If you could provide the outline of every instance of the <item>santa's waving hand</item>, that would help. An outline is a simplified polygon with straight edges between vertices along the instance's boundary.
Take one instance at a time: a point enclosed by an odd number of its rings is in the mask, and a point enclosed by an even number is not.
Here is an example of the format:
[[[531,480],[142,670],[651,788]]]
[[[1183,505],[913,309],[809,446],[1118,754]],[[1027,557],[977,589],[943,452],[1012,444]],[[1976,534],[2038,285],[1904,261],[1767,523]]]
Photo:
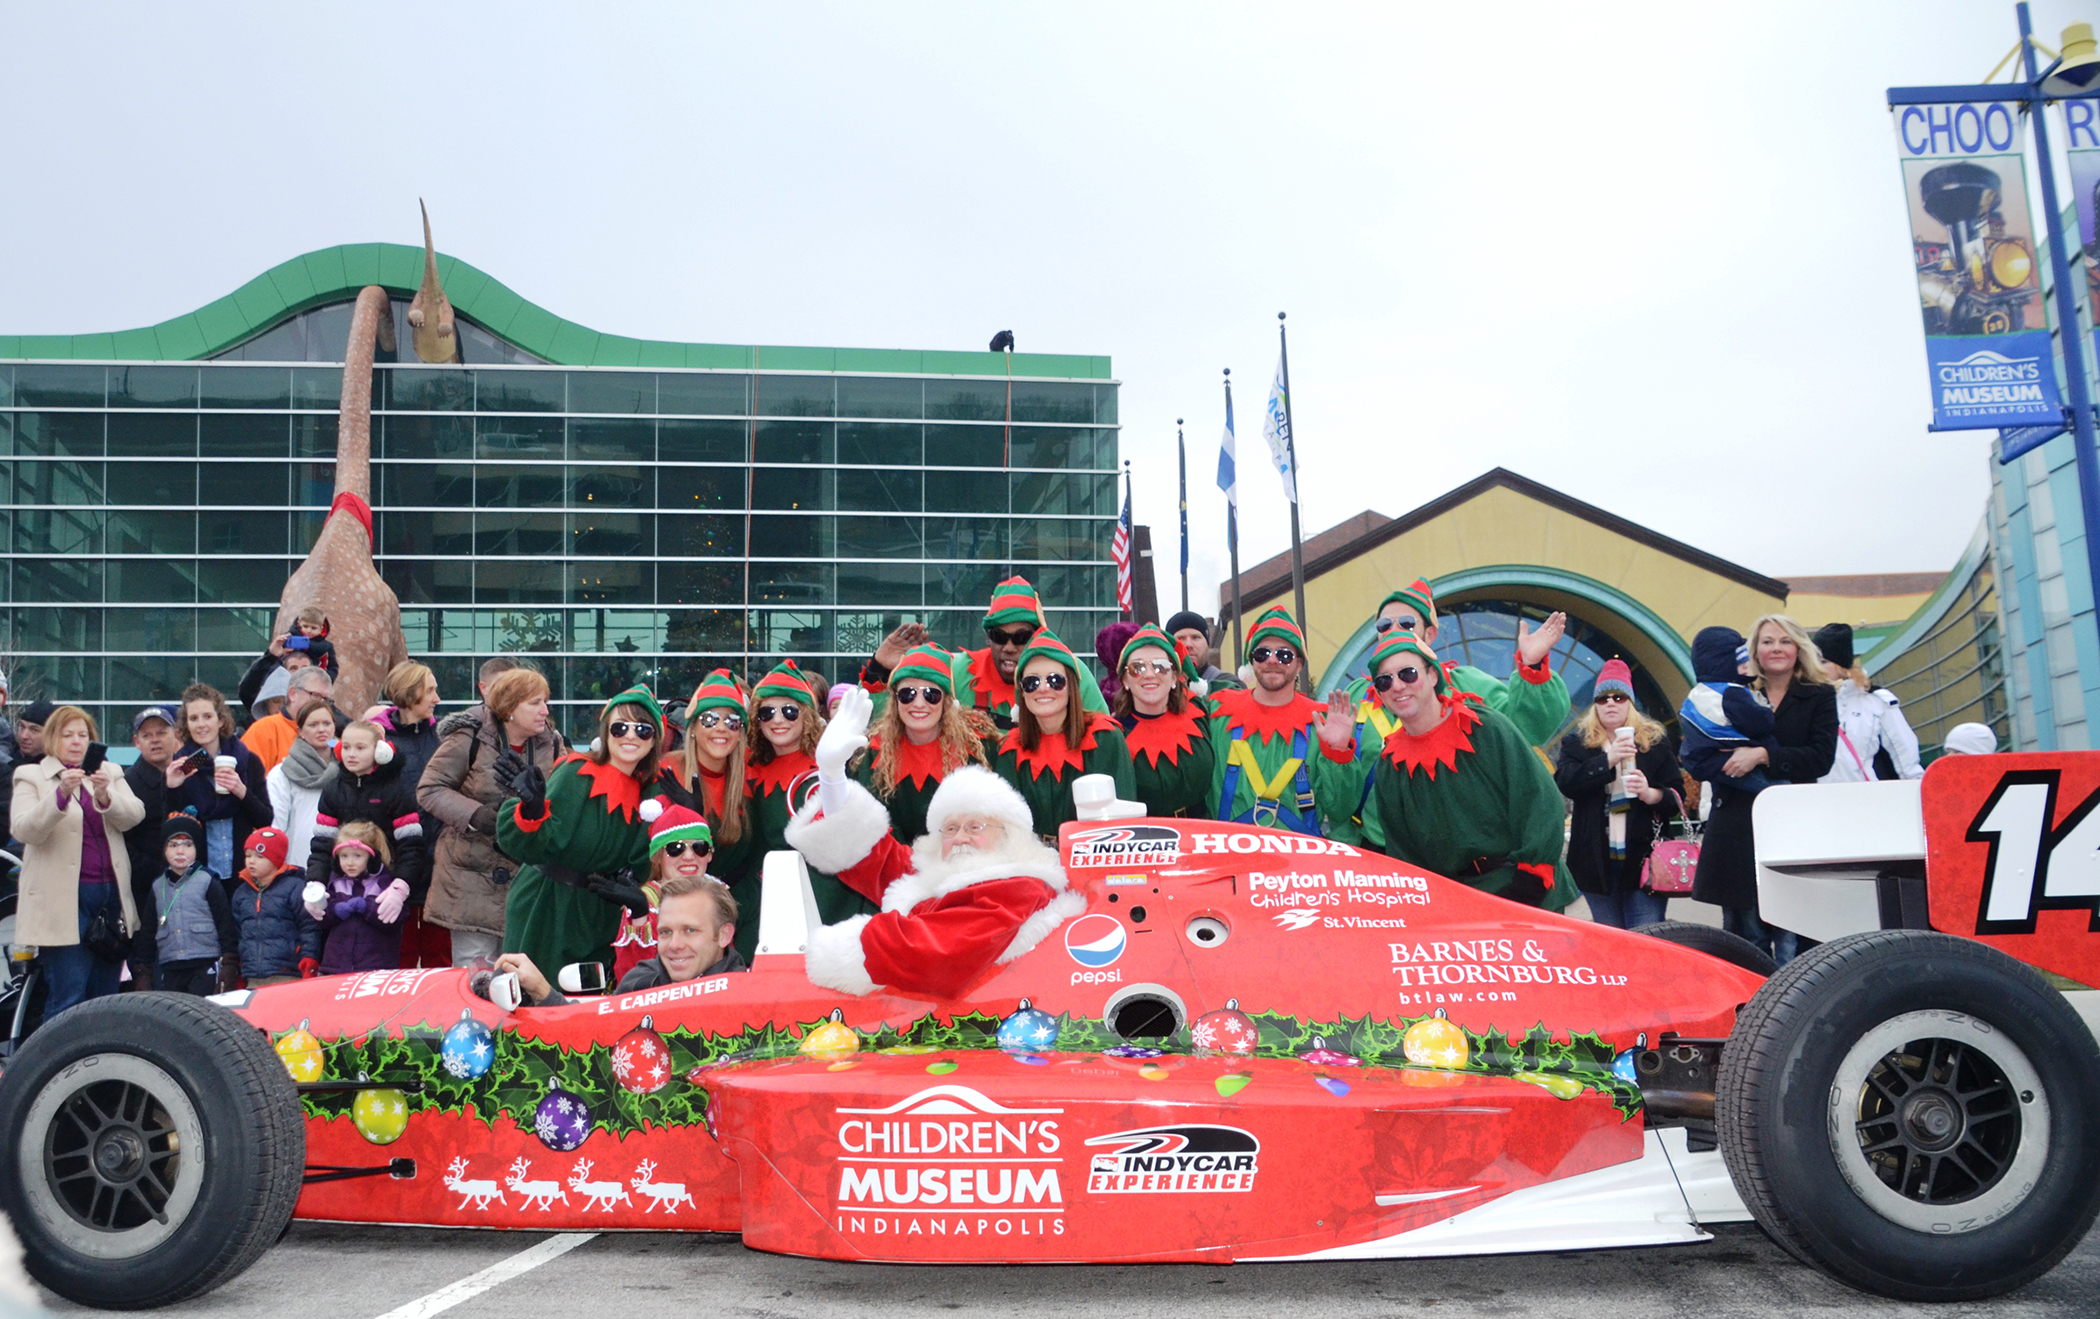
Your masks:
[[[954,999],[986,973],[1027,953],[1067,919],[1085,912],[1085,898],[1069,889],[1056,853],[1033,835],[1031,811],[1018,792],[980,766],[963,766],[945,777],[928,806],[928,834],[908,849],[891,836],[889,814],[874,796],[846,776],[845,765],[864,746],[872,702],[864,690],[847,692],[816,747],[820,791],[786,827],[785,838],[814,868],[828,872],[881,905],[882,911],[811,931],[806,954],[807,977],[818,985],[857,995],[878,989]]]

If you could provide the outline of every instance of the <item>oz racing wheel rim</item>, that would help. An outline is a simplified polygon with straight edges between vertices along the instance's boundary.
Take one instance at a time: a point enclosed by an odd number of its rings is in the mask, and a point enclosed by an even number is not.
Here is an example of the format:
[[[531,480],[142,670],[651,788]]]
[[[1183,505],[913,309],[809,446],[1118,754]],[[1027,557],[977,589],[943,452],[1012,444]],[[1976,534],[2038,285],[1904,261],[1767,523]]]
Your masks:
[[[1915,1231],[1943,1235],[1971,1232],[1999,1220],[2022,1204],[2038,1182],[2049,1144],[2051,1113],[2038,1073],[2020,1047],[1982,1019],[1958,1013],[1924,1011],[1895,1016],[1864,1034],[1838,1064],[1827,1104],[1828,1139],[1839,1170],[1861,1201],[1885,1219]]]
[[[203,1178],[204,1135],[196,1109],[175,1078],[151,1063],[130,1054],[104,1053],[81,1058],[47,1085],[29,1107],[16,1157],[28,1207],[50,1233],[83,1256],[110,1261],[131,1259],[151,1251],[179,1229],[195,1205]]]

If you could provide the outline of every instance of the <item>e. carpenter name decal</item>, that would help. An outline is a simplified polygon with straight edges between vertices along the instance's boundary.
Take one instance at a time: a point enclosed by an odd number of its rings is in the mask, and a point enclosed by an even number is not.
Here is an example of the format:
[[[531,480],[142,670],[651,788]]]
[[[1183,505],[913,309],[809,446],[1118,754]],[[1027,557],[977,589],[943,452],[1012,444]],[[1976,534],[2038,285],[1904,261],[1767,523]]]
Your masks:
[[[683,982],[623,996],[617,999],[600,999],[597,1010],[599,1015],[654,1007],[667,1003],[726,990],[730,982],[726,975]]]
[[[1110,1152],[1093,1155],[1087,1190],[1101,1194],[1132,1194],[1245,1192],[1252,1190],[1258,1170],[1259,1140],[1251,1133],[1236,1127],[1205,1124],[1187,1124],[1122,1131],[1088,1139],[1087,1147],[1112,1146]]]

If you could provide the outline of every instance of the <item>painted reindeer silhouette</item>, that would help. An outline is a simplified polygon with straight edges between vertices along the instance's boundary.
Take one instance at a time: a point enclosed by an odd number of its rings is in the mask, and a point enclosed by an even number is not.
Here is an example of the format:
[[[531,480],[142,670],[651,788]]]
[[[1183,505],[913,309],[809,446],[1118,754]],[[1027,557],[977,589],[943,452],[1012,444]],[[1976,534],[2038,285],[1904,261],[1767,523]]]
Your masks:
[[[593,1182],[587,1180],[592,1167],[591,1160],[579,1160],[569,1178],[568,1187],[586,1196],[585,1211],[596,1205],[606,1212],[612,1212],[615,1201],[632,1203],[626,1187],[616,1180]]]
[[[484,1210],[493,1202],[507,1202],[499,1185],[494,1180],[464,1180],[464,1175],[468,1169],[468,1161],[463,1157],[455,1157],[448,1169],[443,1184],[451,1191],[462,1195],[461,1209],[465,1209],[471,1200],[475,1208]]]
[[[657,1207],[663,1207],[673,1214],[681,1203],[696,1207],[685,1183],[656,1182],[651,1179],[658,1165],[654,1161],[644,1160],[638,1167],[630,1183],[634,1190],[649,1198],[651,1202],[644,1212],[652,1212]]]
[[[557,1199],[568,1205],[566,1193],[559,1182],[550,1180],[532,1181],[524,1180],[531,1167],[529,1160],[519,1156],[511,1166],[506,1184],[524,1198],[520,1209],[538,1203],[542,1213],[551,1210],[552,1203]]]

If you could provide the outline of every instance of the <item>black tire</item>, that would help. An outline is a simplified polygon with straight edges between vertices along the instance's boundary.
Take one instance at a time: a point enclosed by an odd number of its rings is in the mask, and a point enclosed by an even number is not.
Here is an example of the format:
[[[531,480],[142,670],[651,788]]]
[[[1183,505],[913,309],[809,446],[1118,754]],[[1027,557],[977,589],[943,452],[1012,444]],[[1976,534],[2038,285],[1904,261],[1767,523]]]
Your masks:
[[[1757,946],[1734,934],[1718,928],[1691,922],[1665,921],[1633,928],[1632,932],[1656,938],[1706,953],[1732,965],[1768,977],[1778,970],[1777,963]]]
[[[185,994],[129,993],[87,1001],[64,1014],[62,1029],[40,1031],[28,1041],[0,1079],[0,1204],[24,1242],[27,1269],[38,1281],[70,1301],[93,1308],[132,1309],[166,1305],[205,1293],[246,1269],[277,1239],[289,1221],[304,1179],[305,1130],[297,1090],[266,1035],[224,1008]],[[98,1167],[105,1159],[125,1161],[113,1171]]]
[[[1717,1118],[1721,1148],[1735,1185],[1761,1228],[1792,1255],[1864,1291],[1915,1301],[1974,1300],[2010,1291],[2044,1274],[2082,1241],[2100,1213],[2100,1043],[2058,992],[2027,966],[1976,941],[1923,931],[1891,930],[1848,936],[1807,952],[1771,977],[1739,1015],[1719,1066]]]

